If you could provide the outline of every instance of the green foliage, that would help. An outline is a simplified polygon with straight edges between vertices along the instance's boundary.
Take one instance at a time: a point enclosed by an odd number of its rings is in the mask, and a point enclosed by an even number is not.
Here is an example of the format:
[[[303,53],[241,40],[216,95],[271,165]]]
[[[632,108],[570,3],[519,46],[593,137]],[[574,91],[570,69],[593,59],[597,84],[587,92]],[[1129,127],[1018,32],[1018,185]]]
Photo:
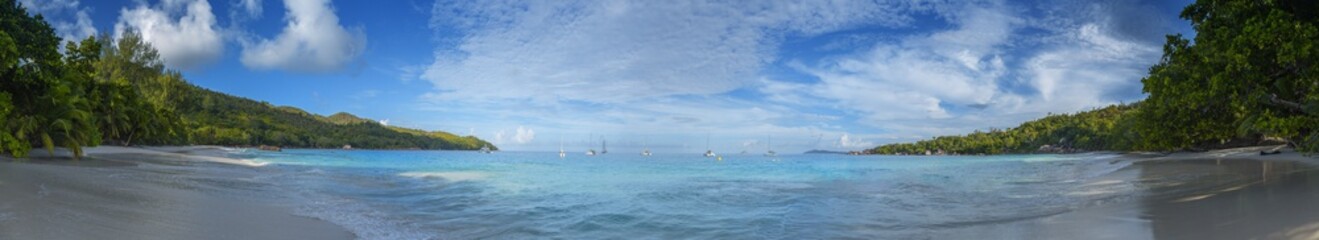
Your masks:
[[[1319,124],[1319,75],[1319,66],[1314,64],[1319,52],[1318,3],[1311,1],[1206,1],[1197,2],[1187,7],[1181,16],[1191,22],[1197,34],[1193,42],[1179,35],[1169,36],[1160,62],[1151,68],[1149,76],[1142,80],[1149,96],[1143,116],[1149,126],[1141,129],[1145,134],[1162,136],[1150,139],[1152,146],[1167,149],[1177,149],[1234,138],[1258,135],[1279,137],[1310,146]]]
[[[13,0],[0,2],[0,39],[3,46],[3,64],[0,76],[0,92],[7,93],[12,111],[4,122],[4,131],[19,142],[36,142],[48,149],[58,146],[68,146],[75,154],[80,152],[80,146],[97,144],[99,139],[92,115],[87,110],[91,104],[81,93],[85,88],[85,78],[69,72],[58,49],[59,38],[55,36],[53,29],[41,18],[28,16],[26,9]],[[26,147],[21,144],[6,144],[6,148],[12,155],[19,156],[26,154]]]
[[[1319,1],[1297,0],[1236,1],[1228,0],[1201,0],[1185,8],[1180,17],[1190,21],[1197,33],[1194,42],[1179,35],[1168,36],[1161,61],[1150,69],[1150,74],[1142,80],[1148,98],[1139,104],[1113,107],[1072,115],[1052,116],[1026,123],[1015,129],[955,137],[941,137],[912,144],[896,144],[877,147],[874,151],[881,153],[913,153],[937,149],[977,153],[1025,152],[1056,140],[1064,147],[1082,150],[1178,150],[1232,146],[1233,141],[1251,144],[1264,137],[1285,138],[1303,152],[1319,152],[1319,64]]]
[[[151,144],[277,145],[281,146],[335,148],[348,144],[361,148],[450,149],[476,149],[488,143],[472,137],[458,137],[451,134],[383,126],[373,121],[343,113],[324,118],[292,107],[278,107],[197,87],[186,82],[180,73],[166,69],[156,50],[132,29],[113,41],[110,36],[91,37],[65,45],[63,55],[58,49],[60,40],[49,25],[39,16],[29,16],[24,8],[14,0],[0,0],[0,138],[0,152],[23,158],[36,144],[53,153],[55,147],[64,147],[80,158],[83,146],[95,146],[105,142],[124,145]]]
[[[361,118],[343,112],[327,117],[310,114],[293,107],[276,107],[268,104],[187,85],[172,104],[185,121],[192,134],[191,142],[198,144],[233,145],[270,145],[311,148],[338,148],[344,145],[351,145],[355,148],[390,149],[453,149],[473,150],[488,142],[473,138],[444,138],[437,135],[427,135],[413,134],[421,130],[382,126],[373,120]]]
[[[374,121],[367,119],[361,118],[351,114],[344,112],[339,112],[322,119],[328,122],[341,125],[369,123]]]
[[[882,154],[923,154],[927,151],[934,152],[942,151],[949,154],[987,154],[1026,153],[1038,151],[1043,145],[1070,151],[1130,149],[1137,149],[1139,137],[1131,130],[1137,119],[1133,117],[1138,111],[1138,104],[1112,106],[1074,114],[1051,115],[1037,120],[1026,122],[1014,128],[1000,130],[992,129],[987,132],[978,131],[964,136],[944,136],[913,143],[892,144],[875,147],[872,152]]]

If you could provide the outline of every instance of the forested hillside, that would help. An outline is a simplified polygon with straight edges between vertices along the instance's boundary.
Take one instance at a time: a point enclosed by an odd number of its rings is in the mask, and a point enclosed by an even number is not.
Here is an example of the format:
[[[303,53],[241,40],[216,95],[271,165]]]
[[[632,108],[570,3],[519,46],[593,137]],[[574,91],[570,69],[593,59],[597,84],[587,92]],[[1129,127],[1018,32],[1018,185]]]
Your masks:
[[[270,145],[313,148],[337,148],[347,144],[357,148],[390,149],[454,149],[473,150],[489,143],[471,136],[443,138],[413,133],[423,131],[382,125],[372,120],[359,118],[348,113],[339,113],[327,117],[311,114],[293,107],[277,107],[270,104],[232,96],[188,85],[181,92],[186,92],[173,104],[190,128],[192,137],[191,142],[199,144],[238,145]]]
[[[25,8],[13,0],[0,0],[0,151],[18,157],[24,156],[35,146],[51,151],[56,147],[68,148],[80,157],[82,146],[156,144],[272,145],[289,147],[336,148],[346,144],[359,148],[415,149],[476,149],[489,143],[473,137],[459,137],[452,134],[384,126],[373,121],[352,116],[353,121],[344,121],[343,116],[322,117],[291,107],[278,107],[265,103],[212,91],[187,83],[179,72],[166,69],[157,52],[136,33],[129,31],[113,41],[109,36],[91,37],[78,41],[68,41],[60,51],[61,40],[40,16],[30,16]]]
[[[1026,123],[1016,128],[973,133],[965,136],[950,136],[912,143],[883,145],[869,151],[875,153],[922,153],[926,150],[978,154],[1008,153],[1036,151],[1045,145],[1060,146],[1067,150],[1193,150],[1256,143],[1268,139],[1276,139],[1295,145],[1299,151],[1312,152],[1319,150],[1319,63],[1319,1],[1299,0],[1253,1],[1201,0],[1185,8],[1180,17],[1190,21],[1197,34],[1193,41],[1180,35],[1168,36],[1163,56],[1143,80],[1143,91],[1150,96],[1138,104],[1111,107],[1069,115],[1057,115]]]
[[[913,143],[892,144],[880,146],[870,151],[880,154],[923,154],[927,151],[934,153],[942,151],[948,154],[983,154],[1026,153],[1040,151],[1057,152],[1121,149],[1136,149],[1137,139],[1136,133],[1129,131],[1135,123],[1135,110],[1139,104],[1113,106],[1072,114],[1051,115],[1040,119],[1026,122],[1015,128],[1003,129],[992,129],[986,132],[979,131],[961,136],[944,136]]]

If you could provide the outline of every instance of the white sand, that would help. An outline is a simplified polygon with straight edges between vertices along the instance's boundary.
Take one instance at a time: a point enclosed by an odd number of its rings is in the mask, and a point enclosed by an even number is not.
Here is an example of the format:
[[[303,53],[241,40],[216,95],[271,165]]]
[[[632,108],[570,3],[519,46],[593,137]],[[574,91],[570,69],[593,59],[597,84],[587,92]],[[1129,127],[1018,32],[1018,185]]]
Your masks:
[[[1315,155],[1307,156],[1283,145],[1277,145],[1275,146],[1263,146],[1223,149],[1200,152],[1179,152],[1143,159],[1139,161],[1160,160],[1192,160],[1215,159],[1240,159],[1279,162],[1295,162],[1315,166],[1319,166],[1319,155]],[[1277,154],[1263,155],[1258,154],[1262,151],[1271,152],[1276,151],[1282,152]],[[1143,155],[1154,155],[1156,154],[1140,153]]]
[[[136,147],[106,146],[90,147],[84,148],[84,155],[90,157],[100,157],[124,154],[142,154],[169,157],[184,161],[191,161],[210,162],[228,164],[252,167],[259,167],[267,165],[268,163],[249,160],[192,154],[185,154],[179,152],[186,152],[204,150],[224,150],[229,149],[218,146],[203,146],[176,146],[140,148]],[[30,157],[37,158],[52,157],[43,149],[35,149],[30,153]],[[64,149],[57,149],[55,153],[56,157],[71,157],[70,152]]]
[[[301,204],[283,188],[262,180],[269,171],[255,167],[263,164],[237,159],[174,153],[151,149],[120,147],[87,148],[88,159],[50,158],[44,150],[33,151],[35,157],[22,160],[0,157],[0,239],[354,239],[354,234],[343,227],[323,220],[296,215],[294,210]],[[214,151],[214,147],[200,146],[196,147],[171,147],[177,150]],[[224,163],[220,164],[189,164],[204,162]],[[67,151],[55,155],[67,156]]]

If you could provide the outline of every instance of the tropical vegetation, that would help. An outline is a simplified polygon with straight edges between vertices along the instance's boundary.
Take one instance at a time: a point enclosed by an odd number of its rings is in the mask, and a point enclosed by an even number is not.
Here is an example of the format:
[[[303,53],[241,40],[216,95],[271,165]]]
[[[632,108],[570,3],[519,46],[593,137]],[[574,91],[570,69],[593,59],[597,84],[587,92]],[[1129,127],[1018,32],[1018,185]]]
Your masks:
[[[65,43],[61,49],[61,40],[41,15],[31,16],[25,8],[14,0],[0,0],[0,151],[16,157],[26,156],[33,147],[40,147],[51,153],[58,147],[68,149],[77,157],[82,156],[82,147],[109,144],[125,145],[204,144],[247,146],[262,145],[317,148],[335,148],[345,145],[362,148],[417,149],[476,149],[489,143],[471,136],[462,137],[444,132],[433,132],[382,125],[374,121],[342,113],[326,117],[308,113],[295,107],[278,106],[208,90],[188,83],[179,72],[167,68],[154,48],[133,31],[127,31],[116,39],[103,35]]]
[[[919,142],[883,145],[869,151],[882,154],[919,153],[929,150],[972,154],[1021,153],[1061,146],[1070,150],[1145,150],[1164,151],[1205,149],[1275,139],[1288,143],[1305,152],[1319,152],[1319,47],[1319,1],[1293,0],[1238,1],[1230,0],[1200,0],[1186,7],[1179,17],[1190,21],[1196,33],[1193,40],[1180,35],[1168,35],[1160,62],[1150,68],[1149,75],[1142,80],[1147,98],[1139,103],[1114,106],[1075,114],[1053,115],[1014,128],[956,136],[945,136]]]

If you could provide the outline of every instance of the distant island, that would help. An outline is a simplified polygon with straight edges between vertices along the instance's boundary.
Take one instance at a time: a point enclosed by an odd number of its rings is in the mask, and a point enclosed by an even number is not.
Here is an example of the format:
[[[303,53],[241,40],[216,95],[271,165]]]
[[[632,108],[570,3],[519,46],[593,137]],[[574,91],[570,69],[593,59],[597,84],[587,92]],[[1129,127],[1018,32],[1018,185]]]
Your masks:
[[[1180,17],[1190,21],[1196,33],[1193,41],[1180,35],[1168,36],[1163,56],[1141,82],[1148,97],[1140,102],[1116,105],[1070,114],[1054,114],[1007,129],[992,129],[959,136],[943,136],[911,143],[888,144],[865,150],[866,154],[939,155],[1026,153],[1066,153],[1105,150],[1112,151],[1197,151],[1255,145],[1286,144],[1302,152],[1319,152],[1319,13],[1319,9],[1313,3],[1241,4],[1221,4],[1209,1],[1199,1],[1187,7]]]
[[[61,51],[61,40],[48,23],[39,17],[29,16],[26,10],[17,4],[10,2],[0,7],[0,78],[0,131],[0,152],[23,158],[34,146],[53,152],[55,147],[67,148],[77,157],[82,155],[82,147],[106,144],[119,145],[180,145],[271,146],[303,148],[425,149],[475,150],[485,146],[496,149],[492,144],[472,136],[462,136],[440,131],[428,131],[383,125],[375,121],[343,112],[323,117],[291,106],[279,106],[205,89],[187,82],[178,71],[167,69],[158,52],[137,33],[130,30],[115,39],[107,35],[93,36],[77,41],[67,41]]]
[[[848,154],[848,152],[840,151],[834,151],[826,150],[814,149],[805,152],[802,154]]]

